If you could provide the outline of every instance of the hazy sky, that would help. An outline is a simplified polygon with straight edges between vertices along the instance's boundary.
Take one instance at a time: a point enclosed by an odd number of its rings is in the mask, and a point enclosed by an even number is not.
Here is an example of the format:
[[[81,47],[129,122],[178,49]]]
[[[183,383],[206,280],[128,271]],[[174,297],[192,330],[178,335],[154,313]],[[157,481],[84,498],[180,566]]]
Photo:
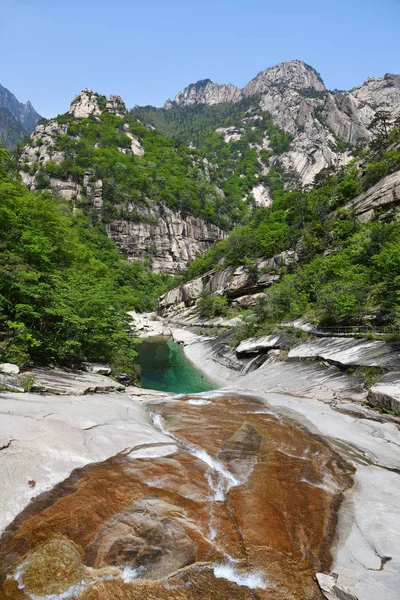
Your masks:
[[[321,74],[328,88],[348,89],[362,83],[367,76],[380,77],[387,72],[400,73],[400,0],[189,0],[0,0],[1,36],[0,83],[11,90],[21,101],[31,100],[37,111],[47,118],[66,111],[72,98],[85,86],[107,95],[114,93],[122,96],[128,106],[147,104],[159,105],[189,84],[205,77],[219,83],[230,82],[242,87],[261,70],[280,62],[297,58],[315,67]]]

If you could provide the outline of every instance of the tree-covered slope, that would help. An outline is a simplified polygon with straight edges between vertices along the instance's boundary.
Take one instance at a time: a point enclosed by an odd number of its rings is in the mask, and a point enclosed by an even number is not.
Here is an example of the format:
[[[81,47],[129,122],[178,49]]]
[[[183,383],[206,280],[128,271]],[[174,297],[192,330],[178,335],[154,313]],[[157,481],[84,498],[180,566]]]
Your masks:
[[[325,325],[351,325],[368,321],[383,325],[398,323],[400,318],[400,227],[398,218],[400,202],[400,129],[395,128],[375,141],[372,148],[364,150],[358,159],[336,172],[329,171],[322,174],[313,189],[293,192],[277,192],[271,207],[255,210],[246,223],[232,231],[226,240],[218,244],[204,256],[190,265],[187,275],[188,280],[219,265],[223,268],[229,265],[243,265],[251,273],[257,259],[267,259],[285,250],[296,252],[297,262],[281,269],[282,280],[267,290],[264,297],[256,309],[256,319],[252,321],[253,332],[275,323],[297,317],[305,317]],[[356,214],[361,201],[363,213]]]
[[[164,289],[165,277],[153,274],[140,263],[129,263],[121,256],[113,242],[107,238],[101,225],[92,224],[80,209],[73,212],[67,204],[47,191],[34,192],[27,190],[20,180],[7,150],[0,148],[0,242],[1,254],[0,277],[0,349],[2,362],[10,361],[22,365],[29,361],[47,364],[79,365],[82,360],[109,362],[118,371],[132,372],[135,342],[128,334],[126,310],[149,310],[153,308],[155,298]]]
[[[175,211],[181,211],[227,228],[238,219],[241,209],[240,203],[228,198],[223,200],[211,179],[210,170],[200,153],[153,131],[126,112],[120,98],[112,108],[105,98],[87,90],[73,102],[71,112],[39,126],[21,155],[21,169],[26,172],[26,183],[37,190],[51,187],[53,180],[69,181],[76,185],[76,199],[78,205],[90,205],[84,176],[93,181],[102,180],[102,204],[101,217],[105,222],[118,218],[139,219],[138,209],[154,204],[162,204]],[[81,99],[87,97],[92,98],[93,106],[88,110]]]
[[[216,167],[212,170],[213,181],[224,193],[227,200],[242,206],[242,216],[248,212],[247,207],[259,204],[268,204],[276,187],[282,187],[285,183],[295,185],[300,183],[293,172],[284,172],[279,160],[281,154],[289,149],[292,136],[286,134],[274,124],[269,113],[260,109],[258,97],[249,97],[233,104],[222,103],[213,105],[197,104],[186,106],[173,106],[168,109],[157,109],[153,107],[135,107],[131,113],[145,123],[148,123],[169,138],[178,140],[187,145],[194,146]]]

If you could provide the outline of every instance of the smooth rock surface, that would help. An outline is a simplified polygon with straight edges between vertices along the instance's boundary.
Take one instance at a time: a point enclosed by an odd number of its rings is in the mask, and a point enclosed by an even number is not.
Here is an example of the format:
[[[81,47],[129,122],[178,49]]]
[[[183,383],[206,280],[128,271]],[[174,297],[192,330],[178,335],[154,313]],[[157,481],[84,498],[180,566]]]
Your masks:
[[[124,598],[183,598],[202,599],[214,596],[222,600],[257,598],[261,600],[286,600],[290,597],[320,599],[314,573],[329,563],[329,545],[334,533],[332,518],[342,492],[351,486],[350,467],[322,441],[285,419],[268,411],[261,400],[228,394],[211,400],[210,396],[194,395],[146,404],[155,424],[168,434],[175,450],[167,456],[163,446],[161,455],[125,453],[75,471],[70,477],[29,505],[3,536],[0,551],[0,577],[9,574],[2,587],[9,596],[18,584],[40,596],[48,596],[55,583],[28,568],[39,552],[47,560],[46,544],[37,546],[42,542],[50,542],[55,550],[53,559],[65,565],[74,546],[80,545],[82,577],[87,582],[77,597],[119,598],[120,586],[124,583]],[[74,568],[67,581],[76,581],[79,569]],[[9,572],[17,563],[22,564],[14,577]],[[190,580],[181,580],[185,573],[190,573]],[[199,574],[203,584],[196,590]]]
[[[236,348],[236,353],[240,355],[241,354],[256,354],[260,352],[264,352],[271,349],[278,347],[280,344],[280,335],[270,335],[268,336],[249,338],[242,341]]]
[[[24,372],[25,376],[33,377],[32,392],[37,392],[55,394],[66,394],[83,395],[93,393],[115,392],[124,390],[124,386],[106,376],[98,374],[74,370],[42,368],[35,368]]]
[[[376,407],[395,412],[400,413],[400,371],[397,371],[388,373],[379,379],[377,383],[371,387],[368,393],[368,402]]]
[[[32,496],[36,496],[69,476],[73,469],[94,462],[104,460],[120,452],[133,450],[138,447],[137,455],[142,456],[167,454],[175,448],[170,439],[154,429],[143,409],[126,394],[98,394],[81,396],[73,395],[60,396],[29,394],[0,393],[0,475],[2,483],[0,490],[0,531],[26,506]]]
[[[362,366],[386,368],[393,368],[400,367],[400,344],[396,343],[389,343],[382,341],[368,341],[360,339],[348,338],[331,337],[327,338],[315,338],[292,348],[289,353],[288,359],[297,360],[303,360],[313,358],[317,358],[348,367],[353,366]]]
[[[225,364],[224,376],[235,383],[228,385],[226,393],[241,392],[261,396],[272,409],[291,416],[298,423],[303,423],[307,429],[328,438],[333,447],[356,468],[353,487],[345,493],[339,516],[336,538],[332,551],[333,562],[330,568],[321,578],[321,587],[327,600],[355,599],[360,600],[374,600],[378,597],[393,600],[397,600],[400,587],[400,457],[398,450],[400,443],[399,425],[397,421],[381,420],[381,416],[355,403],[367,398],[361,380],[340,371],[333,366],[282,361],[271,365],[267,363],[250,374],[240,377]],[[216,353],[211,351],[208,343],[195,344],[197,364],[201,365],[207,375],[215,377],[214,372]],[[194,346],[186,346],[185,352],[190,351]]]
[[[17,374],[21,371],[17,365],[10,363],[0,363],[0,373],[9,374]]]

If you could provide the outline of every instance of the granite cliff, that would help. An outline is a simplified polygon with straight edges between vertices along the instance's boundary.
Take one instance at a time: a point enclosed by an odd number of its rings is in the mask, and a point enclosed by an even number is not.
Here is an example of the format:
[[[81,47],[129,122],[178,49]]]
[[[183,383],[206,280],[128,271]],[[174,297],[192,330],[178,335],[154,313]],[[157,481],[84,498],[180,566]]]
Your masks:
[[[186,155],[177,158],[178,166],[173,161],[180,148],[171,148],[169,159],[159,151],[158,156],[168,176],[176,196],[182,191],[182,202],[166,190],[166,178],[158,175],[154,159],[145,152],[145,139],[148,134],[150,151],[161,138],[139,123],[130,121],[123,100],[118,96],[112,95],[107,99],[87,88],[71,103],[69,114],[39,124],[23,149],[19,160],[22,179],[31,190],[49,188],[71,203],[74,210],[83,209],[90,212],[95,220],[104,220],[108,234],[130,260],[149,259],[154,272],[172,274],[183,269],[187,263],[225,237],[222,228],[198,215],[204,205],[219,200],[220,194],[210,182],[209,165],[186,150]],[[121,189],[121,174],[131,170],[135,179],[128,180],[125,189]],[[80,154],[85,145],[93,155],[87,160],[87,154],[81,158]],[[86,130],[92,129],[93,137],[85,140]],[[192,199],[196,206],[192,211],[188,204]],[[197,195],[203,196],[202,207],[198,202]],[[187,178],[192,185],[192,191],[185,184]],[[182,174],[182,182],[178,180],[178,167]],[[114,155],[105,154],[110,146]],[[164,141],[169,151],[171,143]],[[104,148],[101,165],[100,153]],[[159,197],[154,199],[154,189]],[[138,133],[131,131],[136,126]]]
[[[400,75],[387,74],[377,79],[370,77],[360,86],[347,91],[331,91],[327,90],[321,76],[310,66],[299,60],[294,60],[268,68],[261,72],[241,90],[231,84],[221,86],[206,79],[190,85],[163,106],[165,110],[178,109],[204,105],[211,106],[224,103],[233,105],[249,99],[254,99],[254,104],[270,114],[275,124],[292,137],[289,149],[281,154],[280,159],[285,170],[295,173],[302,184],[311,184],[316,174],[328,167],[336,167],[349,161],[351,147],[371,141],[372,135],[368,127],[377,110],[388,110],[395,116],[400,115]]]

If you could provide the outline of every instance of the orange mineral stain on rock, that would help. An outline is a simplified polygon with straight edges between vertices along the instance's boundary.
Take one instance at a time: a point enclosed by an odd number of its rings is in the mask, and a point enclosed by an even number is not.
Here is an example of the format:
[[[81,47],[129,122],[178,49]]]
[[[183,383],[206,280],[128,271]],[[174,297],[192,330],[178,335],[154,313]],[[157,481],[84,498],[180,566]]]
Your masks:
[[[170,402],[158,403],[149,408],[155,421],[177,441],[179,449],[171,457],[134,459],[123,455],[74,471],[68,479],[34,500],[7,529],[0,542],[0,578],[3,598],[24,599],[33,588],[37,597],[48,595],[59,585],[60,570],[54,569],[55,576],[35,578],[32,567],[29,576],[30,588],[21,586],[21,574],[40,546],[55,539],[67,540],[81,552],[82,584],[70,589],[74,596],[87,600],[141,599],[256,598],[269,600],[312,599],[322,598],[314,577],[316,572],[329,566],[329,548],[334,532],[341,492],[351,484],[349,467],[323,442],[305,430],[268,412],[262,402],[254,398],[222,396],[209,401],[188,396]],[[58,561],[69,574],[68,559],[59,551]]]

